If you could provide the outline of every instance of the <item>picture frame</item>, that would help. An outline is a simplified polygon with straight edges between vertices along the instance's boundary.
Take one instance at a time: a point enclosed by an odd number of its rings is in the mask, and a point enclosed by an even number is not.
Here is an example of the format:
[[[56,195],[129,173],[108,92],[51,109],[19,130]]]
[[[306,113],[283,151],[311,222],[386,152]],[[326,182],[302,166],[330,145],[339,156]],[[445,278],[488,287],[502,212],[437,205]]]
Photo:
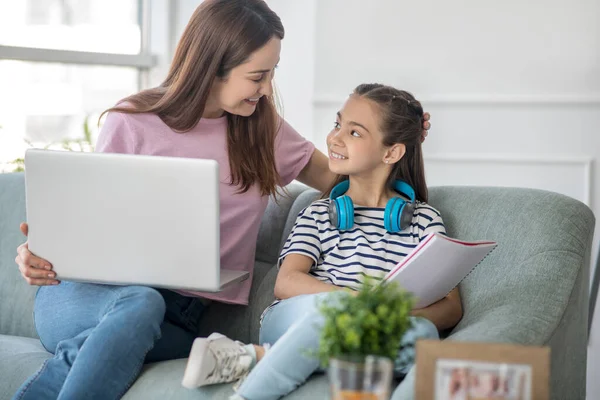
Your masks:
[[[423,400],[549,400],[550,362],[550,347],[529,346],[510,344],[423,340],[418,340],[416,346],[416,399]]]

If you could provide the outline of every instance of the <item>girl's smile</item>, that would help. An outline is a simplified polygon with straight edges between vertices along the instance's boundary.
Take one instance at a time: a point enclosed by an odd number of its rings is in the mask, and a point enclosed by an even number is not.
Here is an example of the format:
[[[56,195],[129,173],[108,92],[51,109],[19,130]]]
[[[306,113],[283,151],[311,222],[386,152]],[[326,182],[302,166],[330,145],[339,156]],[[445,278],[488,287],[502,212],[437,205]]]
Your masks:
[[[346,160],[347,158],[347,157],[334,151],[330,149],[329,154],[330,161],[331,160],[338,161]]]

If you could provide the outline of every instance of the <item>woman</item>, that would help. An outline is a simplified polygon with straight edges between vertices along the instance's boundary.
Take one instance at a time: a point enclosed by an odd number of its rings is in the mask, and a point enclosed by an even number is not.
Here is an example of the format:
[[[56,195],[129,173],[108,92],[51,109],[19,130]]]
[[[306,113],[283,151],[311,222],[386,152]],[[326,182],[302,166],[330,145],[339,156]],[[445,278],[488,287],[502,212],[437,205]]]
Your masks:
[[[97,143],[96,151],[216,159],[224,180],[220,187],[221,233],[221,264],[225,267],[240,265],[252,274],[255,246],[259,225],[270,195],[295,179],[320,190],[325,190],[335,179],[329,170],[327,158],[278,116],[274,105],[272,79],[279,58],[284,29],[278,16],[261,0],[206,0],[195,11],[180,40],[169,73],[161,85],[126,98],[109,110]],[[66,282],[58,284],[50,262],[33,256],[25,243],[19,247],[16,261],[23,276],[29,284],[42,286],[37,293],[34,310],[36,328],[44,347],[55,355],[24,383],[15,395],[15,399],[75,398],[98,399],[120,398],[135,381],[144,362],[187,357],[196,334],[200,317],[210,300],[247,305],[251,280],[218,294],[162,290],[138,286],[113,286]],[[27,224],[21,224],[21,230],[27,235]]]

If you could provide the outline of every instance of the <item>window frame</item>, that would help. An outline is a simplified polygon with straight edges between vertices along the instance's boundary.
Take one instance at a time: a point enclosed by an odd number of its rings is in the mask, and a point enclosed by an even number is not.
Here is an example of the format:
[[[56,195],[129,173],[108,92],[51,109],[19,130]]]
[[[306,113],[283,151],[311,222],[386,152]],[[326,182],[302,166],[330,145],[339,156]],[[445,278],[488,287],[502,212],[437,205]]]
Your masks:
[[[150,73],[153,68],[159,67],[159,57],[151,52],[151,37],[150,33],[151,23],[168,23],[167,32],[173,32],[172,17],[176,9],[175,1],[168,1],[168,19],[152,18],[151,11],[156,0],[138,0],[138,21],[140,28],[140,51],[136,54],[124,54],[65,50],[30,47],[0,45],[0,60],[13,60],[30,62],[53,63],[68,65],[103,66],[113,66],[128,67],[136,69],[138,73],[138,91],[150,86]]]

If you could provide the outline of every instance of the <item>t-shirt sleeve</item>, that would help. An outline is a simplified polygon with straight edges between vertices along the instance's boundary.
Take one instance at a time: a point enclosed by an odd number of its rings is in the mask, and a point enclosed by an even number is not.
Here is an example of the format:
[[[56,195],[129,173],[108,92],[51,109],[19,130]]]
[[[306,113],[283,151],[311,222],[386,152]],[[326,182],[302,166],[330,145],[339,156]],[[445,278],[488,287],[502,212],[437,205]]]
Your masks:
[[[444,223],[442,219],[441,215],[437,214],[426,227],[423,231],[422,234],[421,239],[433,233],[439,233],[445,235],[446,235],[446,231]]]
[[[109,112],[104,123],[101,128],[97,141],[95,149],[96,152],[133,154],[136,153],[135,132],[131,128],[127,121],[127,114],[116,112]]]
[[[283,248],[278,261],[279,268],[286,256],[290,254],[299,254],[307,256],[313,260],[313,266],[317,265],[319,259],[321,254],[321,243],[319,237],[319,231],[317,223],[311,212],[311,207],[307,207],[299,213],[293,228]]]
[[[280,128],[275,141],[275,159],[277,170],[281,178],[281,185],[284,186],[296,179],[302,170],[308,163],[315,149],[314,144],[303,137],[292,127],[286,121],[282,119]]]

